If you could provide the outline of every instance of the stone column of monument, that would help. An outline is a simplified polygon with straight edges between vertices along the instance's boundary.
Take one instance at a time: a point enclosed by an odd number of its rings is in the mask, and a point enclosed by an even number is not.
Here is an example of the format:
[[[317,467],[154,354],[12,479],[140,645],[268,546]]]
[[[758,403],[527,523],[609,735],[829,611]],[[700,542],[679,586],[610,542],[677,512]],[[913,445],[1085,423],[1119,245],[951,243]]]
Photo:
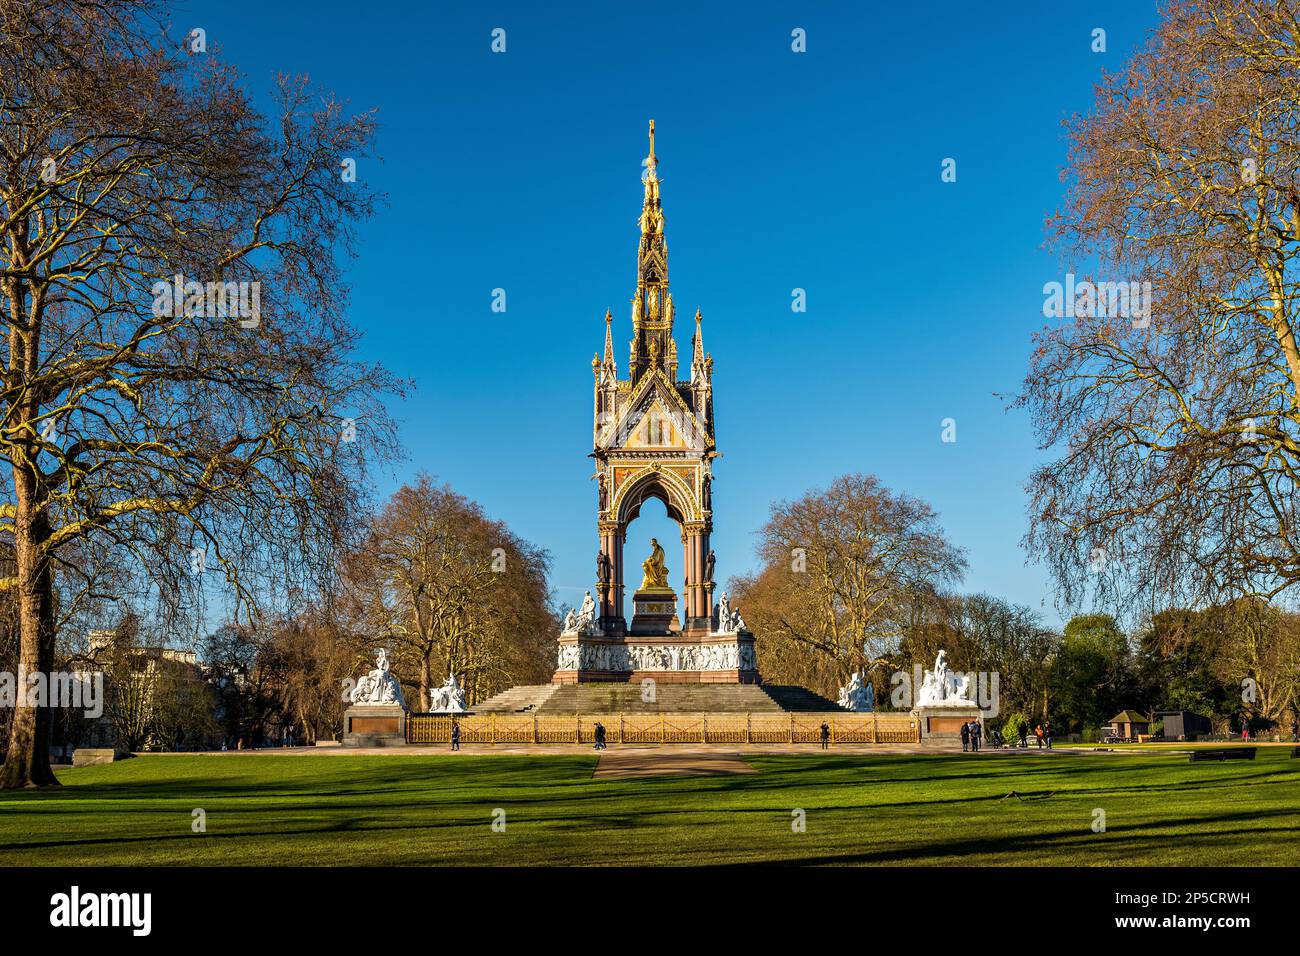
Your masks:
[[[690,607],[689,598],[692,580],[692,543],[683,529],[679,537],[682,543],[683,563],[683,572],[684,576],[682,593],[683,609],[683,620],[688,628],[689,611]]]
[[[614,619],[617,630],[621,632],[627,628],[623,610],[625,597],[625,573],[624,548],[626,541],[626,528],[620,525],[614,535],[616,558],[614,564],[614,582],[613,595]]]
[[[705,567],[708,550],[709,536],[707,526],[704,522],[687,522],[684,528],[685,548],[687,564],[687,586],[684,598],[685,608],[683,616],[685,628],[689,631],[708,630],[711,611],[706,586],[706,574]]]
[[[600,617],[602,629],[606,634],[620,633],[626,628],[622,612],[622,605],[624,592],[622,552],[623,530],[617,522],[601,521],[599,524],[600,546],[609,561],[610,574],[609,579],[601,590],[600,597]]]

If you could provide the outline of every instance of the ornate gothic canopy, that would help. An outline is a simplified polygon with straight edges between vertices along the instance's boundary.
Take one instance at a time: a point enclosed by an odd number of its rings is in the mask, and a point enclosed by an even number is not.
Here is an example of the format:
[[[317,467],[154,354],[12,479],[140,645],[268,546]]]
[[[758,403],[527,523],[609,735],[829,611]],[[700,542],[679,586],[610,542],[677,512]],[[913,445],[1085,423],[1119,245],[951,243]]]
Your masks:
[[[706,628],[711,611],[712,587],[708,542],[712,527],[710,482],[712,461],[716,456],[712,408],[712,358],[703,351],[701,313],[696,310],[688,376],[678,381],[678,350],[674,339],[675,307],[671,293],[654,124],[651,119],[649,153],[644,162],[643,199],[637,255],[637,285],[631,301],[632,334],[627,378],[620,378],[614,354],[612,312],[606,311],[604,354],[593,358],[594,386],[593,457],[596,461],[602,550],[612,572],[603,590],[600,613],[607,629],[622,630],[623,575],[621,550],[628,524],[636,518],[646,498],[659,498],[682,530],[686,586],[685,627]]]

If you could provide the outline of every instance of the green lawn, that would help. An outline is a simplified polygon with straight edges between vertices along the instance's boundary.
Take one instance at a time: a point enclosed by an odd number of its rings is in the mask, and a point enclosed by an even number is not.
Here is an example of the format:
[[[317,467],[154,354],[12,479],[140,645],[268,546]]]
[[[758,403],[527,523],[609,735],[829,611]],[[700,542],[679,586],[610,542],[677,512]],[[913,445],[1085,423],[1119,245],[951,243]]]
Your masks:
[[[1279,748],[1261,750],[1257,761],[1191,764],[1174,755],[965,756],[959,755],[756,755],[749,758],[759,774],[594,781],[592,756],[148,756],[60,773],[64,786],[54,791],[0,792],[0,860],[5,864],[547,864],[632,865],[774,861],[862,864],[1300,865],[1300,760]],[[206,810],[207,833],[191,831],[193,809]],[[791,832],[794,808],[806,810],[806,833]],[[1094,807],[1106,812],[1106,832],[1093,833]],[[495,808],[506,810],[505,832],[490,828]],[[1055,791],[1047,799],[1001,799],[1012,789],[1029,798]]]

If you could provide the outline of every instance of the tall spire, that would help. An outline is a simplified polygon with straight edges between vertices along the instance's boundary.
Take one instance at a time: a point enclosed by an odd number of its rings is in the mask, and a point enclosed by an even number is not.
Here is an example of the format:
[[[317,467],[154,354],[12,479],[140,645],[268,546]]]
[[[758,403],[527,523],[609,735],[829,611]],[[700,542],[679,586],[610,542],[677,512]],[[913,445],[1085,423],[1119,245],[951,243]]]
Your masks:
[[[698,307],[695,316],[695,330],[692,340],[693,350],[691,370],[691,379],[692,383],[696,382],[697,375],[702,375],[704,366],[705,358],[702,342],[702,315]]]
[[[704,350],[702,338],[702,316],[698,307],[695,316],[695,330],[692,341],[693,349],[690,370],[690,384],[696,389],[707,393],[711,389],[712,359]],[[701,395],[696,402],[696,409],[707,415],[711,402],[707,395]]]
[[[672,340],[673,305],[668,286],[667,252],[664,234],[664,218],[660,201],[660,180],[658,176],[654,139],[655,130],[653,118],[649,125],[649,153],[643,162],[644,170],[642,177],[644,188],[643,209],[639,220],[640,232],[637,269],[637,286],[633,301],[632,381],[637,380],[650,367],[675,365],[676,350]],[[665,366],[666,374],[676,374]]]
[[[612,335],[612,314],[608,309],[605,316],[606,325],[604,351],[602,365],[603,373],[609,377],[609,381],[615,381],[617,377],[617,371],[613,348]]]

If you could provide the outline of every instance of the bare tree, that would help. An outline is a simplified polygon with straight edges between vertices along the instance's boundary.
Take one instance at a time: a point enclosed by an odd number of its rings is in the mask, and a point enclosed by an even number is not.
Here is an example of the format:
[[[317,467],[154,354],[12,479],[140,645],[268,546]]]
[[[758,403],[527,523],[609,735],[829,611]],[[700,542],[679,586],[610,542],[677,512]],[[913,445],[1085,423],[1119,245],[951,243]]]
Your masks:
[[[347,592],[359,629],[375,640],[394,644],[399,668],[415,671],[422,709],[430,707],[429,689],[447,673],[457,674],[471,703],[514,683],[542,680],[550,672],[539,672],[538,663],[550,667],[557,624],[549,605],[546,577],[549,561],[547,553],[520,539],[501,522],[489,520],[478,505],[422,474],[413,485],[400,488],[370,524],[363,543],[346,561]],[[545,659],[533,651],[545,647]]]
[[[0,589],[0,672],[16,673],[18,669],[20,639],[17,602],[12,591]],[[14,709],[10,707],[0,707],[0,760],[4,757],[8,742]],[[0,576],[6,577],[13,574],[14,562],[12,547],[0,541]]]
[[[946,650],[950,664],[959,671],[978,671],[997,674],[999,706],[1003,711],[1021,710],[1045,717],[1049,698],[1050,663],[1060,647],[1060,637],[1044,626],[1035,611],[987,594],[956,594],[918,601],[902,643],[897,668],[908,672],[915,663],[931,666],[939,650]]]
[[[282,712],[280,693],[282,682],[271,630],[228,622],[204,637],[200,654],[215,703],[215,717],[221,736],[232,746],[254,746],[271,735],[279,724]]]
[[[155,710],[161,677],[159,669],[152,666],[140,647],[139,620],[129,616],[94,657],[94,665],[103,672],[105,694],[104,715],[112,731],[114,746],[127,751],[143,750],[156,730]]]
[[[215,700],[211,688],[203,679],[197,667],[164,660],[156,664],[157,674],[152,701],[152,742],[168,750],[191,750],[208,748],[218,732],[214,709]]]
[[[914,600],[932,597],[943,584],[959,579],[965,568],[963,552],[947,540],[930,505],[909,496],[893,493],[870,475],[850,475],[837,478],[827,490],[810,492],[797,501],[774,503],[767,523],[758,531],[763,569],[756,579],[735,581],[736,602],[743,605],[746,621],[759,637],[760,664],[765,676],[783,680],[800,678],[825,693],[842,684],[852,672],[865,669],[896,649]]]
[[[1300,582],[1300,520],[1296,483],[1300,457],[1300,369],[1297,255],[1300,251],[1300,31],[1295,0],[1171,0],[1150,42],[1120,73],[1103,77],[1092,113],[1067,122],[1071,144],[1064,209],[1049,223],[1057,249],[1096,269],[1100,280],[1151,284],[1150,315],[1122,314],[1123,299],[1089,286],[1075,303],[1062,302],[1075,317],[1042,330],[1018,404],[1031,410],[1041,445],[1056,455],[1030,479],[1031,527],[1025,543],[1060,581],[1062,604],[1074,607],[1086,593],[1119,606],[1145,597],[1156,611],[1163,602],[1201,605],[1243,595],[1277,596]]]
[[[344,628],[328,613],[328,607],[322,602],[303,613],[274,624],[271,639],[260,655],[276,676],[275,689],[283,722],[294,729],[296,738],[309,744],[334,735],[342,726],[345,681],[354,671],[358,649],[365,641]]]
[[[1280,722],[1289,714],[1300,712],[1300,618],[1255,599],[1241,599],[1218,611],[1214,616],[1220,620],[1227,636],[1225,653],[1218,662],[1223,683],[1241,689],[1240,701],[1246,711],[1271,723]]]
[[[394,384],[382,370],[357,363],[337,253],[353,247],[354,225],[373,211],[375,195],[340,175],[340,162],[364,157],[375,128],[373,115],[349,116],[340,102],[314,94],[305,80],[279,78],[273,122],[255,111],[232,69],[193,42],[177,43],[158,28],[153,0],[0,0],[0,300],[8,349],[0,354],[4,422],[0,441],[8,466],[0,515],[0,534],[15,548],[15,571],[2,583],[18,597],[22,668],[49,672],[55,655],[55,571],[78,572],[69,556],[84,547],[138,566],[164,594],[182,594],[215,572],[244,603],[257,598],[256,581],[275,574],[282,594],[292,581],[329,573],[359,493],[366,451],[389,440],[392,430],[378,397]],[[15,710],[0,787],[56,784],[47,762],[48,714],[38,707]]]

